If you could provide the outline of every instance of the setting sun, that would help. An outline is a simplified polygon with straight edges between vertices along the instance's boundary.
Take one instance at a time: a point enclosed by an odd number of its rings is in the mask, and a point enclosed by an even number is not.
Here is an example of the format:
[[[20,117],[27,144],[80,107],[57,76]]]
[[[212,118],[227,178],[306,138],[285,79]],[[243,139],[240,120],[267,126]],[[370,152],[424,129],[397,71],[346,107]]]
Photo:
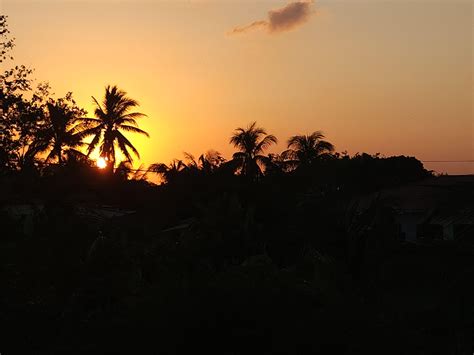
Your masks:
[[[99,169],[103,169],[107,167],[107,162],[103,157],[99,157],[96,161],[96,164]]]

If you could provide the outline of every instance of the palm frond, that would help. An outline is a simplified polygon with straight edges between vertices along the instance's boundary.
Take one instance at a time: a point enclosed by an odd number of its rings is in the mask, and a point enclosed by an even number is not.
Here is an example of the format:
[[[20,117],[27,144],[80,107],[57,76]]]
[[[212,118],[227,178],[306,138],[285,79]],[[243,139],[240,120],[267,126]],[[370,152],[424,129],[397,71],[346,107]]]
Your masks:
[[[101,105],[93,95],[92,98],[92,99],[96,105],[97,106],[95,112],[97,116],[97,112],[99,112],[99,113],[98,117],[99,116],[105,115],[105,113]]]
[[[242,152],[237,152],[233,154],[233,160],[245,160],[246,156],[246,154]]]
[[[296,135],[291,137],[290,137],[287,142],[287,147],[290,148],[298,149],[304,144],[305,136],[301,135]]]
[[[88,156],[92,153],[99,143],[101,139],[102,135],[102,131],[98,131],[95,135],[94,137],[89,144],[87,151],[87,156]]]
[[[121,116],[121,119],[125,121],[126,120],[135,120],[139,118],[145,117],[149,117],[146,114],[138,112],[130,112],[132,113],[127,113]]]
[[[162,163],[154,163],[149,166],[148,170],[151,172],[159,174],[163,174],[167,172],[168,171],[168,167],[166,164]]]
[[[141,134],[147,136],[145,137],[149,137],[149,134],[145,131],[136,127],[127,125],[120,125],[119,128],[129,132]]]
[[[197,164],[195,157],[190,153],[186,152],[182,153],[184,154],[185,159],[187,162],[187,167],[198,168],[198,162]]]
[[[311,139],[314,141],[316,141],[321,140],[325,138],[325,136],[322,131],[316,131],[314,132],[307,137]]]
[[[127,145],[124,140],[120,139],[117,139],[117,143],[120,150],[127,160],[127,162],[130,162],[130,164],[133,160],[127,148]]]
[[[118,143],[119,141],[119,147],[122,141],[123,143],[123,144],[132,150],[132,151],[138,159],[140,159],[140,155],[138,151],[133,145],[121,132],[117,131],[116,132],[116,136]],[[132,161],[131,158],[130,161]]]
[[[281,157],[285,160],[289,160],[296,159],[297,157],[297,153],[296,151],[292,149],[287,149],[289,150],[286,150],[281,153]]]
[[[319,141],[318,146],[318,150],[321,152],[333,152],[335,149],[334,145],[331,143],[327,141]]]
[[[267,166],[272,163],[271,157],[263,155],[256,155],[255,158],[256,162],[266,167]]]
[[[275,144],[278,142],[277,138],[273,135],[267,135],[256,145],[255,150],[256,153],[262,152],[267,149],[270,145]]]

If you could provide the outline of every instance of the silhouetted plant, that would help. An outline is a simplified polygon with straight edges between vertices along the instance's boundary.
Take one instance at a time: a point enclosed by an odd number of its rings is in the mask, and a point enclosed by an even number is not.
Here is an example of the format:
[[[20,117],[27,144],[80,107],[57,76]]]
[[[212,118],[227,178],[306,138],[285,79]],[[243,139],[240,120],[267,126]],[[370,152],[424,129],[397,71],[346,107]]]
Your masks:
[[[288,143],[288,149],[282,153],[283,157],[296,165],[302,166],[306,166],[310,165],[323,156],[332,153],[334,150],[334,146],[328,141],[324,140],[325,136],[321,131],[316,131],[309,135],[296,135],[289,138]]]
[[[0,15],[0,63],[9,58],[12,59],[14,58],[8,53],[13,49],[14,45],[14,40],[13,38],[9,38],[8,36],[10,32],[8,28],[8,25],[7,20],[8,16],[2,15]]]
[[[270,153],[263,162],[265,167],[265,175],[268,176],[283,175],[288,172],[292,170],[294,166],[293,162],[283,158],[282,154],[276,154]]]
[[[237,128],[230,140],[230,143],[240,150],[233,154],[233,159],[238,162],[240,174],[249,178],[254,179],[263,175],[260,165],[264,165],[268,158],[262,154],[263,152],[273,144],[277,144],[277,138],[273,135],[268,135],[265,129],[256,126],[256,122],[252,122],[247,128]]]
[[[137,112],[130,112],[134,107],[138,106],[138,102],[126,96],[126,92],[121,90],[116,86],[106,86],[104,99],[102,105],[93,97],[96,106],[95,113],[96,118],[88,118],[83,121],[93,126],[85,129],[82,133],[82,137],[93,136],[87,151],[89,155],[99,144],[100,155],[109,161],[111,170],[115,166],[116,156],[116,146],[130,163],[133,160],[130,150],[136,157],[140,157],[139,152],[129,140],[121,131],[141,134],[149,137],[148,133],[138,127],[137,119],[147,115]]]
[[[120,162],[115,171],[114,175],[124,180],[146,180],[149,170],[144,169],[144,165],[143,164],[138,167],[138,169],[133,169],[131,163],[126,161],[121,161],[123,162]]]
[[[174,180],[179,174],[181,172],[187,167],[181,160],[174,159],[169,165],[162,163],[157,163],[150,165],[148,170],[158,175],[166,182],[170,182]]]
[[[24,93],[31,93],[32,89],[30,77],[32,70],[23,65],[17,65],[0,73],[0,172],[20,170],[24,167],[28,167],[35,170],[37,162],[35,157],[37,152],[36,147],[33,143],[38,129],[39,124],[43,118],[41,107],[38,104],[38,98],[42,99],[40,90],[33,94],[31,99],[25,98]],[[8,59],[13,59],[11,52],[14,46],[14,39],[9,37],[10,32],[8,28],[7,16],[0,14],[0,64]]]
[[[37,156],[44,146],[44,142],[40,139],[41,133],[45,128],[46,124],[45,107],[48,99],[49,91],[49,86],[46,84],[39,84],[33,92],[29,76],[32,72],[25,67],[16,67],[0,75],[0,146],[1,168],[12,171],[36,170],[40,162]],[[32,93],[31,99],[25,99],[24,93]]]
[[[82,136],[79,129],[81,121],[81,116],[85,115],[85,111],[77,107],[70,92],[64,99],[60,99],[55,102],[49,102],[47,105],[49,115],[47,116],[46,129],[44,129],[40,138],[43,142],[44,146],[43,150],[50,150],[45,162],[47,162],[52,159],[57,158],[59,164],[62,165],[65,153],[77,156],[84,153],[76,149],[86,145],[82,141]]]
[[[203,177],[207,177],[216,172],[223,166],[226,161],[218,151],[210,150],[204,154],[201,154],[197,160],[191,153],[184,153],[184,160],[174,159],[170,164],[158,163],[150,165],[148,171],[157,174],[166,182],[176,181],[178,177],[184,178]]]
[[[212,150],[210,150],[204,154],[201,154],[197,160],[195,158],[192,154],[185,152],[186,168],[192,171],[196,171],[205,175],[208,175],[216,171],[225,161],[225,160],[219,152]]]

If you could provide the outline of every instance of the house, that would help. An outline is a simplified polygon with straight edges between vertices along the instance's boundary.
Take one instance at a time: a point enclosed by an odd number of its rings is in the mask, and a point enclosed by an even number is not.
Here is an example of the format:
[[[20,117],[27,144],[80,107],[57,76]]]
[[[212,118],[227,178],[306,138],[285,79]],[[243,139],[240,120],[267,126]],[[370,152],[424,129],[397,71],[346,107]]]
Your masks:
[[[419,225],[418,232],[418,238],[425,239],[436,238],[446,240],[458,240],[471,237],[474,237],[474,208],[468,208],[453,211],[451,210],[434,210],[432,214],[421,224]]]
[[[420,242],[430,240],[455,240],[459,238],[465,238],[472,234],[472,227],[474,223],[474,175],[446,176],[431,177],[421,181],[381,191],[377,194],[377,198],[392,207],[396,213],[395,217],[400,227],[400,238],[409,242]]]

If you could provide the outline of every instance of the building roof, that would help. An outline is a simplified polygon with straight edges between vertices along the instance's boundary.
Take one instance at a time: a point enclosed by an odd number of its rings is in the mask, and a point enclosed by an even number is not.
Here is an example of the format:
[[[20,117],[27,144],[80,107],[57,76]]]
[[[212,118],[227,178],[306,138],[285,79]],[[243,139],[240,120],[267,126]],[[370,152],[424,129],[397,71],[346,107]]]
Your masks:
[[[387,202],[400,211],[427,211],[434,208],[458,209],[463,206],[468,206],[470,201],[474,199],[474,175],[462,175],[460,176],[441,176],[429,178],[418,182],[405,185],[395,188],[384,190],[380,192],[380,198]]]

